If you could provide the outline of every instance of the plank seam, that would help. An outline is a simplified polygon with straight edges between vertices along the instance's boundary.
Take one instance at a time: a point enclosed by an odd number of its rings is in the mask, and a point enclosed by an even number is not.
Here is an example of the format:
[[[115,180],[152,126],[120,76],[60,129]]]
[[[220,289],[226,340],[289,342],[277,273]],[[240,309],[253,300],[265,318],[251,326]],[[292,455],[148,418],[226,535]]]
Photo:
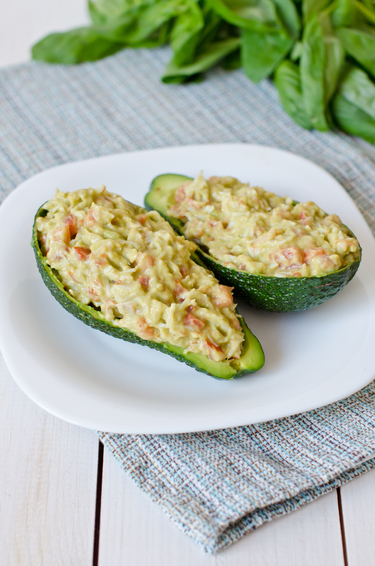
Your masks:
[[[103,443],[99,439],[98,452],[97,482],[96,493],[95,520],[94,527],[94,533],[93,556],[93,566],[98,566],[99,556],[100,525],[101,513],[102,488],[103,480],[103,473],[104,451],[104,447]]]
[[[338,506],[340,526],[342,542],[343,554],[344,566],[349,566],[346,540],[344,520],[342,502],[341,493],[341,489],[340,487],[336,489],[337,496]]]

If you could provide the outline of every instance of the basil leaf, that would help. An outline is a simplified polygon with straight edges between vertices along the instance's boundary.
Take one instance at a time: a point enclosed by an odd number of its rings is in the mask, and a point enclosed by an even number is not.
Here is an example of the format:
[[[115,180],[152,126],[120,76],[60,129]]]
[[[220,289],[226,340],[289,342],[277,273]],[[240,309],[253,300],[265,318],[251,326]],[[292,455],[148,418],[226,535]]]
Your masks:
[[[123,37],[124,42],[130,46],[137,46],[153,34],[158,31],[163,24],[178,16],[185,11],[187,2],[172,0],[159,0],[158,2],[148,3],[150,5],[143,5],[137,8],[132,26]],[[126,14],[128,18],[132,13],[134,16],[134,11],[132,10]]]
[[[314,127],[319,130],[324,131],[329,130],[326,118],[325,110],[326,106],[325,101],[325,50],[323,32],[322,27],[317,15],[313,13],[305,27],[302,39],[302,49],[300,61],[300,67],[301,85],[305,110]]]
[[[284,33],[261,33],[246,29],[242,29],[241,54],[241,59],[244,72],[246,76],[256,83],[269,76],[281,62],[285,57],[292,47],[294,43],[294,39],[285,35]]]
[[[336,35],[341,41],[346,52],[362,65],[375,77],[375,32],[371,28],[366,26],[365,30],[345,28],[336,29]]]
[[[314,14],[319,14],[322,12],[331,4],[332,0],[302,0],[302,5],[303,21],[306,25]]]
[[[302,92],[300,76],[300,72],[298,66],[294,64],[291,61],[285,60],[278,68],[275,73],[274,80],[275,85],[278,90],[281,102],[286,112],[291,116],[293,120],[306,129],[311,129],[313,125],[305,110],[304,102]]]
[[[331,20],[334,27],[352,26],[358,24],[359,14],[356,0],[336,0],[334,8],[331,15]]]
[[[209,6],[226,21],[231,24],[239,27],[245,29],[262,32],[269,32],[276,31],[281,27],[274,3],[270,0],[207,0]]]
[[[295,3],[291,0],[273,0],[273,1],[277,8],[277,11],[284,25],[287,34],[295,39],[299,38],[301,27],[301,23],[300,19]]]
[[[167,66],[161,81],[166,83],[175,82],[179,82],[197,74],[204,72],[216,64],[222,59],[239,48],[240,44],[240,38],[233,38],[220,41],[215,41],[205,46],[201,53],[197,56],[193,62],[184,66],[177,66],[172,59]]]
[[[114,29],[118,29],[116,38],[122,41],[129,46],[138,46],[159,32],[160,28],[170,21],[176,19],[178,31],[178,38],[172,38],[172,43],[175,43],[175,50],[179,51],[195,31],[199,31],[203,25],[203,20],[199,6],[195,0],[139,0],[135,3],[128,0],[91,0],[89,7],[91,16],[96,24],[96,29],[107,26]],[[128,27],[120,26],[120,22],[126,22]]]
[[[323,32],[323,38],[325,50],[324,88],[324,99],[326,106],[335,92],[340,75],[343,69],[345,57],[345,51],[339,39],[334,35],[329,10],[321,14],[319,18]]]
[[[107,19],[106,15],[101,12],[97,7],[97,2],[93,1],[94,0],[89,0],[88,5],[90,17],[93,23],[99,25],[106,23]]]
[[[366,3],[360,3],[362,2],[358,1],[356,3],[358,10],[364,18],[367,21],[372,24],[375,24],[375,6],[369,2],[365,4]]]
[[[227,39],[224,37],[218,37],[222,31],[224,22],[221,17],[208,6],[205,2],[202,7],[202,10],[204,18],[204,27],[200,33],[198,45],[201,48],[206,44],[210,43],[216,39]]]
[[[132,0],[89,0],[89,8],[90,16],[95,24],[101,24],[116,20],[123,17],[125,14],[129,14],[134,17],[143,9],[152,4],[156,4],[158,0],[136,0],[136,3]]]
[[[299,41],[297,41],[294,46],[292,51],[290,55],[290,59],[293,61],[296,61],[300,59],[302,51],[302,43]]]
[[[74,64],[80,63],[86,61],[94,61],[111,55],[124,48],[124,44],[109,40],[103,37],[92,28],[88,27],[86,28],[80,28],[63,33],[56,33],[48,35],[32,47],[32,57],[37,60],[40,60],[51,63]]]
[[[350,67],[346,72],[340,84],[337,92],[347,100],[365,111],[370,116],[375,120],[375,84],[371,80],[365,71],[355,67]]]
[[[370,117],[363,111],[355,105],[349,102],[344,98],[339,95],[334,100],[332,109],[334,119],[338,126],[344,131],[349,134],[361,137],[371,143],[375,144],[375,120]]]
[[[198,40],[199,40],[199,33],[204,26],[204,20],[202,12],[200,8],[196,2],[193,0],[187,3],[186,10],[182,14],[177,17],[170,35],[170,41],[172,49],[174,53],[174,61],[176,65],[182,65],[190,63],[193,59]]]
[[[355,67],[351,67],[346,73],[332,102],[332,110],[334,119],[338,126],[346,132],[350,134],[360,136],[371,143],[375,143],[375,85],[364,71]]]
[[[326,64],[324,74],[324,83],[325,93],[324,97],[325,103],[328,103],[332,97],[336,89],[337,85],[345,60],[345,53],[341,43],[338,39],[332,36],[328,36],[324,38],[326,54]]]

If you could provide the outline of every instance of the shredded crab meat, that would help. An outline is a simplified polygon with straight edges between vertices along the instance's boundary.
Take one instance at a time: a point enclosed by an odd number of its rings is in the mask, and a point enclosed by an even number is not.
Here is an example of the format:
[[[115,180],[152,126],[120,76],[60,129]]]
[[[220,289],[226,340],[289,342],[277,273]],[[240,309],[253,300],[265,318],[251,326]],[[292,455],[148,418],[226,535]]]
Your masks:
[[[192,352],[205,355],[215,361],[223,361],[227,363],[240,357],[244,338],[230,288],[219,284],[212,274],[191,259],[191,254],[196,250],[196,245],[175,234],[169,224],[155,211],[149,212],[100,187],[96,189],[84,189],[69,193],[57,191],[55,197],[45,204],[46,216],[37,218],[37,226],[39,242],[48,264],[57,271],[65,287],[72,296],[81,303],[91,305],[102,312],[105,318],[113,324],[131,331],[146,340],[169,343],[183,348],[185,352]]]
[[[205,247],[213,257],[221,261],[225,266],[254,274],[261,274],[282,277],[293,277],[322,276],[342,268],[360,258],[360,245],[336,214],[328,215],[313,202],[295,203],[288,197],[280,197],[261,188],[244,184],[232,177],[212,177],[206,180],[201,173],[195,180],[183,183],[175,192],[175,204],[169,208],[168,213],[171,217],[179,218],[183,223],[183,232],[187,238]]]

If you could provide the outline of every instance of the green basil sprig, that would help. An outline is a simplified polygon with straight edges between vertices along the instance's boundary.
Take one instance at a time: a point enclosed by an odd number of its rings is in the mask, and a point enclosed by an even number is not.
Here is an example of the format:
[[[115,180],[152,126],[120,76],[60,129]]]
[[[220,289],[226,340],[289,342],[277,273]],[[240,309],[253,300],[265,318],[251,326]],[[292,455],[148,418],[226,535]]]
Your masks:
[[[204,72],[219,63],[226,69],[242,68],[247,77],[256,83],[269,77],[273,78],[284,109],[302,127],[324,131],[336,127],[375,143],[375,85],[371,78],[375,78],[375,0],[88,0],[92,25],[65,32],[50,34],[32,47],[32,58],[50,63],[73,64],[101,59],[125,48],[152,48],[169,43],[172,50],[172,57],[162,77],[164,83],[181,83],[202,78]]]

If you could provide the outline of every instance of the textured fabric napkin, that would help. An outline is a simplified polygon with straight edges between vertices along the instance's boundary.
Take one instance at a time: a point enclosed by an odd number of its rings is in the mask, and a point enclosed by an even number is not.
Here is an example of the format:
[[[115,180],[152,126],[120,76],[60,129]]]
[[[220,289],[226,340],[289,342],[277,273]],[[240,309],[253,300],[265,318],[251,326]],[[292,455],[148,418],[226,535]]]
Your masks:
[[[155,50],[125,51],[107,60],[77,67],[61,67],[29,63],[0,71],[0,195],[2,199],[22,181],[43,169],[70,161],[118,152],[175,145],[215,142],[246,142],[264,144],[292,151],[310,159],[332,173],[352,196],[371,227],[375,230],[375,164],[361,152],[350,139],[342,135],[303,131],[282,110],[273,86],[267,81],[256,87],[239,72],[212,71],[205,83],[182,86],[161,84],[159,78],[169,55],[166,49]],[[144,492],[148,493],[183,531],[210,553],[223,549],[263,523],[295,509],[374,467],[375,435],[375,382],[344,401],[305,414],[261,424],[211,432],[171,435],[124,435],[99,433],[100,438]]]

